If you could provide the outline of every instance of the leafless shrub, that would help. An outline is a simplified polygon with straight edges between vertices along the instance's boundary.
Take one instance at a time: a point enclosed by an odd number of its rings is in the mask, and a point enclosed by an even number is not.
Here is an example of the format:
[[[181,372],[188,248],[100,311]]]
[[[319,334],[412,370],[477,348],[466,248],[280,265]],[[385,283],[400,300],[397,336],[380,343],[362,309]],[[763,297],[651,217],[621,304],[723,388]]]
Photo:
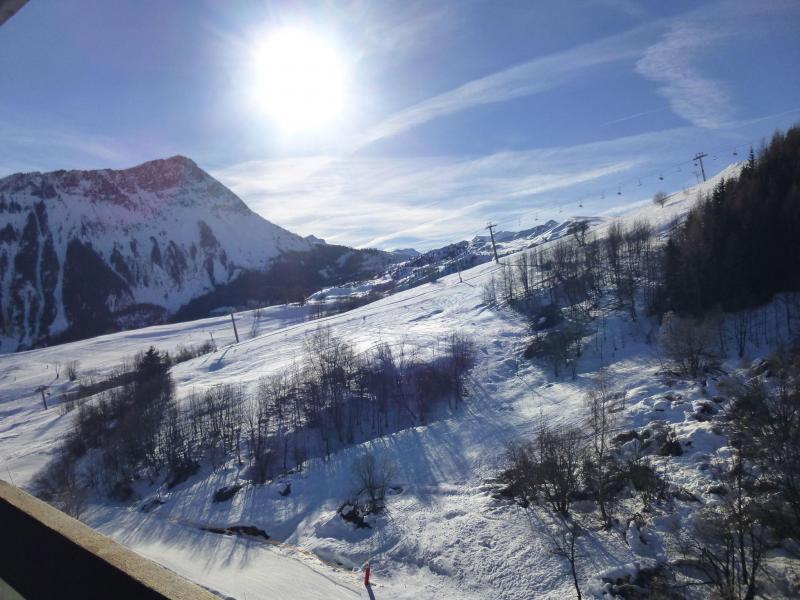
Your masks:
[[[80,363],[78,360],[72,360],[67,363],[66,367],[66,371],[69,381],[76,381],[79,373]]]
[[[36,477],[33,483],[33,487],[39,497],[56,506],[64,512],[77,519],[81,517],[88,501],[89,495],[88,487],[79,474],[76,459],[65,451],[60,451],[55,459],[48,464]]]
[[[676,365],[681,374],[694,378],[700,375],[704,369],[712,364],[713,358],[710,352],[715,336],[715,331],[710,322],[700,318],[680,317],[669,311],[664,316],[660,332],[660,342],[665,356]]]
[[[546,361],[552,368],[554,377],[558,378],[567,367],[572,367],[572,376],[576,376],[577,361],[582,351],[582,339],[585,334],[584,326],[576,321],[563,321],[557,326],[545,331],[536,332],[523,353],[526,358],[540,358]]]
[[[507,453],[508,467],[500,477],[508,486],[508,494],[515,498],[521,505],[526,506],[531,503],[545,503],[556,513],[564,516],[568,515],[574,497],[579,488],[581,470],[585,456],[586,449],[584,437],[580,431],[573,428],[556,429],[540,424],[537,433],[537,438],[534,442],[510,447]]]
[[[762,570],[764,554],[766,548],[765,529],[761,523],[759,503],[748,492],[754,482],[741,455],[737,453],[731,464],[717,464],[717,473],[726,491],[720,504],[705,507],[695,518],[691,528],[681,534],[680,546],[685,556],[693,562],[706,578],[706,582],[713,585],[719,597],[728,600],[750,600],[755,597],[758,586],[758,575]]]
[[[201,344],[188,346],[180,345],[178,346],[172,358],[172,363],[179,363],[187,361],[200,356],[214,352],[217,350],[216,344],[211,340],[207,340]]]
[[[669,499],[669,483],[665,474],[657,471],[647,460],[644,455],[642,445],[638,441],[635,445],[633,454],[626,463],[624,469],[624,476],[638,493],[642,503],[643,512],[649,512],[656,501],[661,501]]]
[[[363,514],[381,513],[384,509],[386,492],[396,474],[396,468],[393,462],[384,457],[377,457],[372,453],[367,453],[354,461],[352,468],[352,473],[354,485],[353,501]]]

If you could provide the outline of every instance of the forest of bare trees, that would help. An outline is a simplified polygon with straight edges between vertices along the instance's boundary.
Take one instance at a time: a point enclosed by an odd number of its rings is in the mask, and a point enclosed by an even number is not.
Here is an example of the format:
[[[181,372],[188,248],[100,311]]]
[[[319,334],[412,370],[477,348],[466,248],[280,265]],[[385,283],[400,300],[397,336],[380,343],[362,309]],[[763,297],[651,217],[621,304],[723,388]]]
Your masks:
[[[214,469],[234,458],[253,482],[262,483],[279,473],[301,468],[308,458],[325,457],[344,447],[408,427],[426,423],[440,415],[442,410],[456,410],[464,395],[464,377],[474,361],[473,341],[456,332],[426,348],[384,343],[360,352],[328,328],[320,328],[308,335],[303,355],[293,367],[262,378],[256,386],[227,384],[196,392],[177,400],[169,371],[170,358],[152,348],[136,357],[132,374],[123,384],[104,391],[79,405],[72,429],[58,457],[39,475],[38,486],[42,494],[74,512],[74,488],[90,488],[123,498],[130,494],[129,483],[135,480],[164,478],[171,486],[188,478],[205,459]]]

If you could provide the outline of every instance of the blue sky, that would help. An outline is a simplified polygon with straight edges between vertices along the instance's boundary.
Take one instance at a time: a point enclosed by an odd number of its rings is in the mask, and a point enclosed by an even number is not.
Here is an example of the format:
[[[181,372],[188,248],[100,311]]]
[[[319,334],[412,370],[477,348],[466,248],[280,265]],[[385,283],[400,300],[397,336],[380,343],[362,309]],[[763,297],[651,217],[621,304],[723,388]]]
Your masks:
[[[613,212],[616,208],[694,183],[693,153],[707,151],[707,171],[717,172],[778,130],[800,121],[800,2],[785,0],[698,2],[577,1],[291,2],[33,0],[0,29],[0,177],[18,171],[131,166],[157,157],[186,154],[239,194],[256,212],[291,230],[350,245],[425,248],[476,235],[490,219],[509,229],[529,227],[552,218]],[[252,92],[254,46],[286,26],[311,33],[334,49],[346,71],[346,109],[339,119],[309,131],[288,133],[260,108]]]

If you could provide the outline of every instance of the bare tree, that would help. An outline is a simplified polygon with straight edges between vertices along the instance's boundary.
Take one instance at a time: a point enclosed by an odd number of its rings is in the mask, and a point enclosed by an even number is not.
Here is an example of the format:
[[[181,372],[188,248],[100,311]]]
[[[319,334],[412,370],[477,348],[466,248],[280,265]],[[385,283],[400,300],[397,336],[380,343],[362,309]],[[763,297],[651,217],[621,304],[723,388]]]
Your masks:
[[[528,298],[531,296],[532,292],[530,281],[530,273],[531,271],[528,258],[528,253],[522,251],[519,255],[519,262],[517,265],[517,272],[519,281],[522,288],[522,293],[524,298]]]
[[[585,453],[585,447],[584,438],[581,431],[575,428],[551,429],[545,426],[540,426],[537,442],[541,472],[541,489],[543,496],[555,512],[565,516],[569,513],[574,495],[579,485],[579,475]]]
[[[738,357],[742,358],[745,352],[751,329],[751,324],[753,320],[753,312],[749,309],[744,309],[737,312],[732,315],[733,327],[733,334],[736,344]]]
[[[493,274],[490,281],[485,282],[482,288],[482,302],[487,306],[494,306],[497,302],[497,297],[496,284]]]
[[[463,381],[466,374],[472,367],[475,361],[475,343],[471,337],[461,332],[453,332],[446,338],[446,345],[447,357],[452,380],[451,384],[455,399],[456,405],[462,400],[464,394]]]
[[[501,277],[501,284],[502,298],[505,303],[509,304],[514,301],[516,294],[515,277],[514,279],[512,267],[508,265],[503,265],[500,271]]]
[[[709,322],[701,318],[680,317],[672,312],[668,312],[664,316],[660,332],[660,342],[665,355],[674,362],[682,374],[691,377],[697,377],[705,367],[711,363],[712,357],[708,351],[713,342],[715,333]]]
[[[654,195],[653,199],[653,203],[663,208],[665,204],[669,197],[665,192],[659,191]]]
[[[537,437],[535,442],[510,447],[507,452],[509,465],[500,478],[507,483],[509,492],[521,505],[526,506],[532,502],[537,504],[543,502],[559,515],[567,516],[580,481],[579,476],[585,454],[585,446],[581,432],[575,428],[553,429],[542,423],[538,426]]]
[[[573,583],[576,593],[577,600],[582,600],[582,595],[579,583],[578,572],[578,560],[581,556],[577,550],[577,540],[583,531],[577,523],[568,518],[562,517],[556,517],[554,526],[547,530],[549,539],[551,544],[551,553],[554,555],[564,559],[568,562]]]
[[[581,247],[585,246],[586,242],[586,235],[589,229],[590,225],[588,220],[579,220],[570,224],[568,228],[568,234],[572,235]]]
[[[67,363],[66,370],[67,375],[70,381],[77,381],[80,366],[80,362],[77,360],[72,360]]]
[[[377,457],[372,453],[368,453],[354,461],[352,468],[354,487],[354,503],[361,508],[365,514],[382,512],[385,507],[385,497],[387,489],[396,474],[395,464],[386,457]]]
[[[611,386],[610,379],[607,371],[603,368],[594,379],[592,387],[585,394],[585,404],[588,411],[588,426],[590,437],[589,451],[592,459],[592,464],[597,486],[598,502],[603,522],[607,525],[611,522],[607,504],[609,485],[611,480],[618,469],[611,451],[611,438],[620,421],[618,408],[619,402],[618,395]]]

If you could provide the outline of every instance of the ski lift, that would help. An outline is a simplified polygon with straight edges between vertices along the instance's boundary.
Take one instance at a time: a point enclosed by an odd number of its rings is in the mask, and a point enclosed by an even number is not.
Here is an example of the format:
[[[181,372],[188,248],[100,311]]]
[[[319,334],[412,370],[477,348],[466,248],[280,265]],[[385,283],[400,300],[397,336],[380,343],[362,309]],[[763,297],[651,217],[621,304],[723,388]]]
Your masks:
[[[664,179],[663,174],[663,172],[660,172],[659,175],[658,179],[661,181],[665,180]]]
[[[712,160],[716,161],[718,159],[717,154],[713,154],[712,156]]]
[[[621,186],[619,186],[618,189],[617,195],[621,195],[620,196],[622,195],[621,189]]]
[[[637,187],[642,187],[642,183],[641,179],[638,179],[637,183]]]
[[[738,153],[737,148],[734,148],[733,152],[733,156],[738,156]]]
[[[579,207],[582,208],[583,208],[583,204],[582,201],[583,200],[579,201]]]

